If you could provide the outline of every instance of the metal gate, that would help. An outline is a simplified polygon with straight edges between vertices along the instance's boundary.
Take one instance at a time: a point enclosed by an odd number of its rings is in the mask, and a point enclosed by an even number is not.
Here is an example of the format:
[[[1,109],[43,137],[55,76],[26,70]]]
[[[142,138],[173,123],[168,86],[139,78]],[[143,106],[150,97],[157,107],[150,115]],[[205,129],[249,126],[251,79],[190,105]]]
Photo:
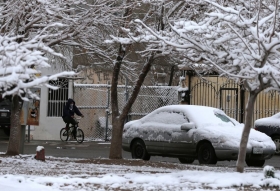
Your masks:
[[[110,90],[111,86],[106,84],[74,84],[74,98],[77,106],[84,115],[85,117],[81,120],[80,125],[84,132],[86,140],[104,140],[106,141],[111,139],[112,126],[110,98]],[[138,96],[133,105],[129,113],[127,120],[133,120],[138,119],[156,109],[162,106],[176,104],[178,104],[178,87],[170,86],[142,86]],[[133,90],[131,86],[118,85],[118,97],[119,109],[121,110],[124,106],[132,90]]]
[[[217,76],[204,76],[203,78],[195,76],[191,76],[189,83],[190,95],[190,99],[189,103],[195,105],[201,105],[214,107],[222,109],[227,115],[235,119],[240,122],[244,123],[245,115],[245,109],[249,94],[243,87],[242,85],[238,84],[231,80]],[[257,98],[254,106],[254,110],[253,121],[260,118],[268,117],[279,112],[280,112],[280,94],[276,91],[270,91],[266,92],[264,91],[259,94]]]
[[[231,117],[233,118],[238,119],[238,88],[220,88],[220,108]]]

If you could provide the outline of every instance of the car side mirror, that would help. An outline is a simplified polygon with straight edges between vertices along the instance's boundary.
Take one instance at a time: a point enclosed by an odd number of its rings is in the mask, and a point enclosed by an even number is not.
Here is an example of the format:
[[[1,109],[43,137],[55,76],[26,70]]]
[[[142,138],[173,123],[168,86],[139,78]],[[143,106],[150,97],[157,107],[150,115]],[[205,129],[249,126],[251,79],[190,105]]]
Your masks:
[[[195,124],[192,122],[188,122],[190,123],[183,123],[181,126],[181,130],[187,130],[187,131],[191,129],[194,129],[195,128]]]

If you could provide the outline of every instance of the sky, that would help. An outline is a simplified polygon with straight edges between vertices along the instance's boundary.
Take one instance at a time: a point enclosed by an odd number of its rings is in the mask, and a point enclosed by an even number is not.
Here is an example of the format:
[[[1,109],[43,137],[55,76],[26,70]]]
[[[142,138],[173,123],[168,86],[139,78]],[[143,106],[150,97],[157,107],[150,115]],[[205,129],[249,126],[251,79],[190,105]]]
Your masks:
[[[141,190],[145,191],[166,190],[179,191],[192,190],[196,191],[209,190],[221,190],[232,191],[242,189],[247,186],[250,186],[250,190],[276,190],[272,186],[280,187],[280,172],[278,168],[275,172],[275,178],[264,178],[264,168],[254,168],[246,167],[244,173],[239,173],[235,172],[235,168],[229,168],[225,167],[188,165],[178,164],[178,168],[173,169],[145,166],[106,165],[101,164],[77,163],[82,159],[56,158],[58,157],[46,156],[45,162],[34,159],[34,155],[20,155],[13,157],[0,157],[0,185],[1,191],[59,191],[63,190],[72,191],[90,191],[94,190],[98,191],[111,190]],[[261,189],[265,185],[269,185],[271,188]],[[267,165],[265,168],[269,168]]]

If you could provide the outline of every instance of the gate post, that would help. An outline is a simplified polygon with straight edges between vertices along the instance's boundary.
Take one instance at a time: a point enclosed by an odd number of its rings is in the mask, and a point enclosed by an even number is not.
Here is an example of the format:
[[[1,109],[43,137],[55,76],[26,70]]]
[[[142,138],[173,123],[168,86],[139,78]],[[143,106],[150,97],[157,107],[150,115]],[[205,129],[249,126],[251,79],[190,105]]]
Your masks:
[[[240,103],[241,101],[240,106],[241,109],[240,110],[240,118],[239,122],[242,123],[244,123],[245,105],[245,90],[243,86],[244,85],[240,85],[240,91],[241,89],[240,94]]]
[[[105,141],[108,141],[108,120],[110,112],[109,110],[110,106],[110,87],[108,83],[107,90],[107,101],[106,116],[106,121],[105,136]]]
[[[68,83],[69,81],[68,86],[68,98],[70,98],[74,99],[74,94],[73,91],[74,93],[73,89],[74,91],[73,85],[74,87],[73,82],[73,80],[72,79],[68,79]]]
[[[180,86],[178,90],[178,94],[179,104],[190,104],[187,102],[189,93],[188,91],[188,87],[186,87],[185,81],[185,77],[180,76],[182,77],[180,77],[180,82],[179,86]]]
[[[129,98],[129,93],[127,85],[128,86],[127,80],[128,81],[126,76],[125,85],[125,102],[126,104]],[[125,124],[126,123],[130,121],[130,114],[131,108],[127,115],[125,120]]]

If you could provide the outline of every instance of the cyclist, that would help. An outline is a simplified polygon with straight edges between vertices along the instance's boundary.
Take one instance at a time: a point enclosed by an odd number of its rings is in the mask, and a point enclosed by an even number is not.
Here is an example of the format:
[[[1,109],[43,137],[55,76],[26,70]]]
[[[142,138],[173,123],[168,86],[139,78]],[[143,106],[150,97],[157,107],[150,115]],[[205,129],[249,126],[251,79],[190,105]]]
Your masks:
[[[77,123],[75,119],[74,118],[74,114],[78,114],[76,115],[83,117],[85,116],[80,112],[78,108],[76,107],[75,102],[73,99],[69,98],[66,103],[63,110],[63,117],[62,115],[63,120],[66,124],[66,128],[68,131],[69,127],[69,124],[72,124],[74,126],[73,135],[74,139],[76,139],[76,133]]]

